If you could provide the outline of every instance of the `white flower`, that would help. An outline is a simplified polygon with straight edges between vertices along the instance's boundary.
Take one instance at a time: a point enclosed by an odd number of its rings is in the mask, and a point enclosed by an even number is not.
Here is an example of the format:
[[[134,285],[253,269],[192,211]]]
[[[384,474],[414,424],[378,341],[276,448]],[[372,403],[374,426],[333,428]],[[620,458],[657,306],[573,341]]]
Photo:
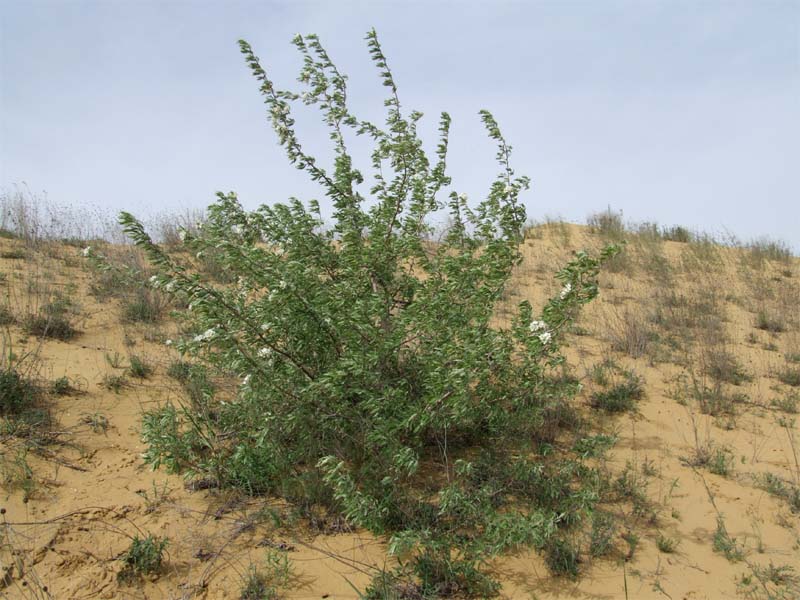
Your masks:
[[[178,229],[178,236],[181,242],[184,242],[186,237],[186,230],[182,227]]]
[[[158,288],[159,286],[159,281],[158,276],[154,275],[149,278],[149,282],[152,287],[154,288]]]
[[[172,339],[168,339],[165,341],[165,345],[168,346],[172,346],[174,342],[173,341]]]
[[[269,357],[272,353],[272,349],[268,347],[263,347],[258,351],[258,355],[259,357],[264,358]]]
[[[572,286],[569,282],[565,284],[560,293],[560,299],[564,299],[572,290]]]
[[[285,280],[281,280],[279,283],[279,288],[282,289],[286,289],[288,285],[286,281]]]
[[[88,257],[90,254],[92,249],[91,246],[88,246],[82,250],[82,254],[84,257]]]
[[[244,379],[242,382],[241,386],[247,386],[249,383],[251,379],[251,375],[249,373]]]
[[[216,331],[213,327],[200,334],[194,337],[194,342],[198,343],[212,339],[216,335]]]
[[[469,199],[468,198],[467,194],[462,192],[462,193],[458,195],[459,199],[463,202],[465,202]]]
[[[531,332],[543,331],[547,329],[547,323],[543,321],[539,320],[535,320],[531,322],[529,327]]]
[[[508,185],[506,185],[504,189],[504,194],[508,195],[512,194],[514,190],[512,186]]]
[[[176,283],[173,279],[166,284],[165,289],[166,291],[171,293],[175,291]]]
[[[544,331],[538,335],[538,337],[541,343],[545,345],[551,340],[552,336],[552,334],[548,331]]]
[[[260,328],[263,331],[267,331],[271,329],[272,328],[272,324],[268,322],[263,324],[262,324]]]

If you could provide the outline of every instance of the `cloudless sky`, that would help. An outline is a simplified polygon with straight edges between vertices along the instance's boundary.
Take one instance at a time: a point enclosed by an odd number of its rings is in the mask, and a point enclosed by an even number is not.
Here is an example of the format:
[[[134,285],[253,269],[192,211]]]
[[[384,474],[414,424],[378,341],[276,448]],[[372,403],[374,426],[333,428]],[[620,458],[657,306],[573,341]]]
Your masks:
[[[267,121],[256,82],[247,70],[235,41],[248,39],[278,86],[299,90],[295,79],[302,63],[290,42],[295,33],[317,33],[340,69],[347,74],[355,114],[379,120],[385,91],[367,53],[363,33],[375,26],[395,77],[404,107],[425,112],[424,136],[434,148],[439,111],[452,115],[451,162],[455,188],[479,200],[498,168],[476,112],[490,108],[513,147],[516,170],[533,178],[532,190],[524,197],[529,217],[559,216],[578,222],[610,205],[632,221],[652,220],[720,233],[727,231],[746,241],[764,235],[784,240],[800,252],[800,1],[519,1],[321,2],[0,0],[0,190],[10,190],[22,182],[60,204],[95,206],[140,214],[206,207],[217,190],[236,190],[247,208],[295,197],[324,199],[321,190],[288,164]],[[306,150],[329,158],[327,133],[316,113],[299,111],[299,130]]]

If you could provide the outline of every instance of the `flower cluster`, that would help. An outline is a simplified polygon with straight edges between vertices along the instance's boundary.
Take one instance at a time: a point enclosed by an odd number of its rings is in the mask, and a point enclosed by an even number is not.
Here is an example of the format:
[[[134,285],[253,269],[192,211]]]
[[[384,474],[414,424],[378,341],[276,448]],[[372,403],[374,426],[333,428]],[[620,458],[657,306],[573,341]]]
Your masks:
[[[544,345],[548,344],[552,338],[552,334],[549,330],[546,322],[539,320],[532,320],[529,327],[532,334],[535,334],[539,341]]]
[[[214,338],[217,333],[215,328],[211,328],[193,338],[193,341],[197,343],[208,341]]]

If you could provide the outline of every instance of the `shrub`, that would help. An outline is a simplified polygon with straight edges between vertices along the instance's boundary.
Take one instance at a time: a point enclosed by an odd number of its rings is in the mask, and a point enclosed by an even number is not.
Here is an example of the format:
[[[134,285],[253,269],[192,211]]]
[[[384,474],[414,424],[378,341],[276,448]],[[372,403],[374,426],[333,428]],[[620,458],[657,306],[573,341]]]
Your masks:
[[[129,359],[130,365],[128,370],[131,376],[140,379],[147,379],[153,372],[153,367],[144,357],[136,355],[130,355]]]
[[[603,556],[609,553],[613,548],[613,542],[617,527],[615,518],[611,514],[597,511],[592,515],[592,526],[589,546],[591,555],[595,557]]]
[[[155,323],[161,320],[166,310],[166,304],[163,295],[153,290],[143,286],[137,288],[124,299],[122,307],[122,315],[123,321],[133,323]]]
[[[688,243],[692,241],[693,237],[691,231],[684,227],[680,226],[674,226],[662,229],[662,234],[665,240],[666,240],[684,243]]]
[[[245,212],[234,194],[219,194],[198,234],[182,231],[183,245],[195,256],[210,251],[234,283],[222,286],[189,269],[155,244],[132,214],[120,216],[126,232],[159,271],[150,285],[186,302],[187,331],[200,332],[175,342],[177,350],[241,380],[235,398],[213,403],[211,398],[179,408],[168,405],[145,415],[142,427],[148,463],[217,477],[219,483],[255,493],[275,493],[299,503],[316,504],[378,534],[387,534],[391,553],[406,559],[426,593],[491,594],[497,585],[480,570],[488,557],[519,546],[543,547],[557,527],[565,527],[593,505],[592,480],[575,460],[563,464],[558,478],[542,476],[552,459],[533,460],[542,431],[559,430],[575,422],[563,408],[579,384],[561,377],[560,340],[581,306],[596,297],[599,266],[619,251],[610,245],[595,258],[581,252],[557,275],[564,287],[536,316],[529,302],[521,302],[507,327],[493,326],[494,311],[518,262],[526,213],[518,197],[530,180],[516,176],[509,163],[510,149],[490,112],[480,115],[497,148],[502,172],[475,209],[462,192],[439,197],[452,184],[445,172],[450,116],[442,114],[435,157],[427,156],[416,129],[421,113],[402,111],[393,79],[374,31],[366,39],[388,91],[386,129],[354,117],[345,103],[345,81],[315,36],[296,37],[294,43],[305,58],[300,80],[311,87],[302,95],[276,88],[245,41],[239,45],[260,84],[272,125],[292,164],[323,185],[334,206],[333,227],[324,230],[319,205],[296,200]],[[304,151],[294,131],[291,105],[298,100],[320,109],[331,128],[335,154],[334,168],[328,171]],[[368,135],[375,143],[369,207],[356,186],[366,180],[347,151],[346,136],[353,132]],[[452,224],[439,243],[429,242],[431,212],[449,211]],[[491,465],[506,464],[505,476],[482,482],[475,455],[491,457]]]
[[[677,548],[678,544],[678,540],[674,538],[667,537],[660,533],[656,539],[656,545],[660,552],[668,554],[674,553]]]
[[[121,557],[124,567],[118,574],[119,580],[127,580],[143,574],[154,574],[160,571],[162,564],[164,551],[168,544],[168,539],[155,536],[150,534],[143,538],[136,535],[127,550]]]
[[[590,215],[587,219],[587,223],[591,231],[600,234],[609,239],[616,241],[621,241],[625,234],[625,226],[622,217],[622,213],[613,212],[610,207],[605,211]]]
[[[783,383],[789,386],[796,387],[800,386],[800,368],[793,368],[787,366],[777,374],[778,379]]]
[[[23,412],[32,408],[37,395],[37,389],[35,385],[21,374],[12,366],[10,365],[0,369],[0,416],[16,416]]]
[[[30,335],[67,341],[73,338],[77,335],[78,331],[73,325],[70,317],[67,311],[63,306],[57,305],[47,305],[38,312],[26,315],[22,323],[23,330]]]
[[[786,331],[786,326],[784,320],[780,315],[769,313],[764,310],[760,310],[757,314],[755,326],[758,329],[775,333],[780,333]]]
[[[546,563],[551,572],[556,575],[564,575],[573,578],[577,577],[579,573],[580,557],[579,550],[575,544],[567,540],[554,536],[545,548],[545,557]]]
[[[644,395],[644,390],[641,378],[632,373],[626,373],[623,381],[615,383],[608,389],[595,392],[591,395],[590,402],[592,407],[601,409],[607,412],[612,413],[631,411],[636,408],[636,401],[640,399]]]

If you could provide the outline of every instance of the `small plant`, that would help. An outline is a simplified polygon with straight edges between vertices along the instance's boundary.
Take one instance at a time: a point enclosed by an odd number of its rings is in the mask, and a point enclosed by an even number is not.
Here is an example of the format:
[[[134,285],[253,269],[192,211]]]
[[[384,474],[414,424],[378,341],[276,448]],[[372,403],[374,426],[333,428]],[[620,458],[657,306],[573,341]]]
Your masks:
[[[97,412],[89,414],[82,415],[81,422],[89,426],[94,433],[106,433],[109,427],[109,421],[107,417],[101,413]]]
[[[785,321],[778,315],[769,313],[764,310],[760,310],[757,314],[755,325],[757,329],[774,333],[780,333],[786,331]]]
[[[712,548],[716,552],[721,553],[731,562],[737,562],[743,560],[745,555],[744,549],[738,544],[736,540],[729,535],[722,517],[718,517],[717,522],[717,528],[714,535]]]
[[[34,401],[37,399],[38,389],[31,381],[21,374],[11,364],[0,370],[0,416],[16,416],[33,407]]]
[[[239,598],[243,600],[276,600],[280,598],[279,591],[288,585],[291,577],[291,567],[288,558],[285,553],[272,550],[267,553],[264,569],[250,565]]]
[[[674,538],[667,537],[660,533],[656,539],[656,545],[659,551],[663,553],[668,554],[674,553],[677,548],[678,544],[678,540]]]
[[[625,227],[622,216],[622,212],[613,212],[610,207],[605,211],[590,215],[587,219],[587,223],[590,229],[594,233],[598,233],[608,239],[619,242],[625,237]]]
[[[716,445],[710,442],[703,446],[696,447],[694,451],[694,456],[690,463],[694,466],[699,466],[707,468],[710,472],[725,477],[729,476],[733,470],[734,459],[732,453],[728,448]]]
[[[625,374],[625,380],[614,384],[609,389],[596,392],[591,395],[590,400],[591,406],[605,411],[611,413],[625,412],[635,410],[637,401],[642,398],[644,392],[643,383],[640,377],[630,372]]]
[[[119,559],[123,561],[124,567],[118,574],[119,581],[128,581],[139,575],[157,574],[162,566],[164,552],[169,543],[167,538],[160,538],[149,533],[146,537],[142,538],[136,535],[128,549]]]
[[[589,549],[591,556],[596,557],[603,556],[612,551],[614,538],[617,528],[616,521],[613,515],[609,513],[597,511],[592,516],[592,527],[590,537]]]
[[[130,385],[125,375],[107,374],[102,377],[101,386],[108,390],[118,394]]]
[[[0,454],[0,475],[4,489],[10,491],[18,489],[22,491],[23,496],[22,498],[23,502],[27,502],[34,494],[37,486],[37,481],[31,468],[27,461],[28,448],[24,447],[19,447],[13,459],[9,461],[4,454]]]
[[[75,391],[70,380],[67,376],[63,376],[54,380],[51,384],[51,392],[58,396],[62,396],[69,395]]]
[[[775,398],[771,400],[771,405],[781,411],[790,414],[798,414],[798,405],[800,405],[800,393],[795,391],[791,391],[779,398]]]
[[[107,364],[114,369],[118,369],[123,368],[123,356],[120,352],[115,351],[113,355],[109,353],[105,353],[105,359]]]
[[[45,338],[50,338],[63,341],[67,341],[75,337],[78,332],[74,326],[66,312],[61,312],[49,313],[45,311],[34,314],[30,314],[26,315],[22,322],[23,329],[27,334]]]
[[[153,372],[153,367],[144,357],[137,355],[130,355],[129,360],[130,365],[128,371],[132,377],[140,379],[147,379]]]
[[[4,326],[12,324],[16,322],[16,318],[8,306],[0,305],[0,326]]]
[[[634,556],[640,540],[639,536],[633,531],[629,529],[621,535],[622,539],[627,543],[628,549],[625,559],[628,562],[632,560]]]
[[[717,382],[727,383],[738,386],[753,379],[752,376],[745,371],[733,354],[728,351],[715,348],[706,354],[706,362],[705,369],[707,375]]]
[[[551,573],[558,576],[566,576],[570,578],[575,578],[578,576],[581,559],[579,550],[576,544],[560,536],[557,536],[550,539],[545,548],[545,561]]]
[[[800,386],[800,368],[787,367],[786,367],[777,374],[777,377],[781,383],[794,387]]]
[[[662,231],[662,235],[665,240],[683,243],[690,243],[693,239],[693,234],[687,228],[680,226],[673,226],[668,228],[664,228]]]
[[[16,248],[14,249],[8,250],[0,252],[0,258],[14,260],[26,259],[28,256],[27,252],[22,249]]]
[[[131,323],[157,323],[162,319],[167,308],[167,304],[164,296],[157,292],[142,285],[137,288],[128,296],[124,299],[122,309],[122,317],[123,321]]]

